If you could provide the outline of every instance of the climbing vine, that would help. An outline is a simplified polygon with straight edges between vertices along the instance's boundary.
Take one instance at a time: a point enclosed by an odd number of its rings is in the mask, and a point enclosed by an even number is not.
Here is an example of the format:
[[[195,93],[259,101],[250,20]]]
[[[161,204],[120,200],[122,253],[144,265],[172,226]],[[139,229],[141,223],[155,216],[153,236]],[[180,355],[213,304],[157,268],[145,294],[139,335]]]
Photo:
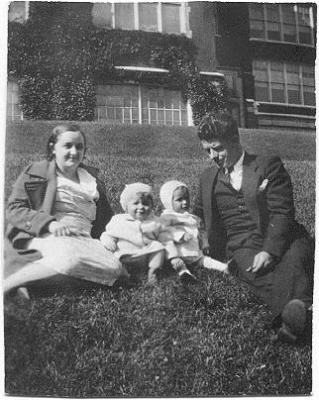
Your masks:
[[[211,106],[220,106],[224,101],[212,100],[209,96],[221,96],[221,89],[212,90],[215,86],[200,78],[196,65],[196,48],[192,40],[184,36],[151,32],[96,28],[90,20],[92,3],[41,2],[30,2],[29,18],[25,25],[10,21],[8,32],[8,69],[11,75],[19,80],[21,89],[21,106],[26,118],[33,119],[59,119],[90,120],[94,119],[95,95],[95,85],[110,82],[122,81],[154,83],[154,75],[146,72],[127,71],[115,69],[117,65],[147,66],[167,69],[169,73],[156,75],[156,84],[163,86],[182,90],[185,99],[189,97],[197,119],[201,107],[206,110]],[[206,89],[207,95],[203,95]]]

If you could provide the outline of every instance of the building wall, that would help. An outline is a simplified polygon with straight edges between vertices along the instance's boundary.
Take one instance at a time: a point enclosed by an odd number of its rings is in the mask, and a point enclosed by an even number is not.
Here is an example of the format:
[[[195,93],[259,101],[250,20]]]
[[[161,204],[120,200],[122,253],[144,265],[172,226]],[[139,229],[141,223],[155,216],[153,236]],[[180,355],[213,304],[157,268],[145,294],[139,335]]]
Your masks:
[[[264,126],[314,126],[315,114],[314,93],[314,78],[311,71],[315,65],[316,23],[316,4],[307,3],[307,7],[313,7],[312,21],[314,34],[313,41],[309,44],[309,14],[299,15],[299,3],[292,7],[296,7],[296,28],[292,20],[286,21],[285,7],[290,7],[288,3],[279,6],[280,12],[276,12],[277,4],[268,5],[260,3],[239,3],[193,1],[168,4],[159,2],[149,3],[93,3],[91,18],[96,27],[112,29],[118,28],[178,34],[182,34],[192,38],[198,49],[197,63],[200,70],[211,74],[212,80],[216,72],[223,73],[232,91],[232,101],[233,111],[240,125],[249,127]],[[96,111],[97,118],[107,119],[107,115],[117,115],[112,119],[142,123],[150,122],[154,123],[185,124],[185,120],[191,121],[191,114],[176,91],[162,91],[159,95],[158,88],[147,86],[131,81],[132,87],[123,82],[122,94],[115,93],[111,81],[103,88],[97,89],[103,92]],[[28,2],[11,2],[9,9],[9,21],[24,22],[28,16]],[[19,118],[17,104],[18,98],[16,84],[9,83],[8,88],[10,118]],[[258,69],[263,62],[266,67],[264,72],[269,78],[268,87],[269,101],[260,101],[263,86],[262,70]],[[130,60],[124,60],[124,65],[148,67]],[[164,71],[148,71],[147,74],[154,74],[154,85],[157,73],[168,73]],[[299,30],[298,26],[299,18],[306,20]],[[270,81],[277,74],[283,81]],[[124,96],[127,92],[138,93],[134,96]],[[281,99],[283,87],[285,91],[285,102]],[[297,102],[300,95],[300,104],[289,104],[289,101]],[[287,43],[287,38],[292,38],[291,43]],[[299,88],[294,90],[294,85]]]
[[[190,9],[189,18],[189,24],[193,40],[198,49],[197,63],[201,71],[216,71],[217,64],[215,43],[217,31],[216,14],[216,4],[209,2],[200,2],[197,1],[193,2],[189,2],[188,5]]]
[[[315,36],[316,14],[311,12],[311,7],[315,8],[315,4],[307,3],[265,4],[247,3],[250,14],[249,23],[250,27],[249,50],[252,62],[254,83],[253,94],[249,100],[249,113],[250,123],[264,127],[268,126],[295,127],[315,127],[315,103],[314,92],[315,88],[314,75],[316,37]],[[250,104],[252,99],[255,104]]]

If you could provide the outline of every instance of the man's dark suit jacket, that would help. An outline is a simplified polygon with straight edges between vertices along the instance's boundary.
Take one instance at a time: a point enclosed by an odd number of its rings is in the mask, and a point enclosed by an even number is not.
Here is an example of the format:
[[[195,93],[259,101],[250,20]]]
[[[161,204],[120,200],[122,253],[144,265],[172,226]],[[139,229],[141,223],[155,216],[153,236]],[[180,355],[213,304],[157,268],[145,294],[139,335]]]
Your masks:
[[[292,184],[291,180],[280,158],[276,156],[270,157],[253,155],[245,153],[243,164],[243,174],[242,189],[246,205],[250,215],[264,239],[261,249],[280,259],[294,239],[306,230],[295,221]],[[198,197],[195,203],[194,213],[203,219],[207,233],[212,258],[225,259],[226,253],[227,237],[218,211],[214,192],[214,188],[217,180],[218,170],[217,166],[212,166],[204,171],[201,177]]]

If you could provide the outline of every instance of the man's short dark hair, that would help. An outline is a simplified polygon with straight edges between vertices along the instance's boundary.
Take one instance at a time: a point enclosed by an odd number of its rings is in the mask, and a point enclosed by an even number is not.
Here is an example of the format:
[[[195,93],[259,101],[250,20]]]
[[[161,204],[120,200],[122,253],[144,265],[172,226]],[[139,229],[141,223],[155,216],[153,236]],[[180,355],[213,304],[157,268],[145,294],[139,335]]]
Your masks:
[[[212,112],[205,115],[200,122],[198,128],[198,135],[200,140],[204,140],[208,142],[215,140],[230,142],[239,142],[239,136],[238,127],[236,122],[232,116],[228,111],[219,111],[217,112]]]

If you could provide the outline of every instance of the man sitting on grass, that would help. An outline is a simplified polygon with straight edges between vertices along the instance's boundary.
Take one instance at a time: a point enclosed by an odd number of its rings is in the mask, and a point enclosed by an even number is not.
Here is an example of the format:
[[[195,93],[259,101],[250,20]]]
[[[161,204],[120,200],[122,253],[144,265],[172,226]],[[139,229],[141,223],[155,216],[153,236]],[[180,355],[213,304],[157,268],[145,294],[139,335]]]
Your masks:
[[[227,111],[206,115],[200,123],[198,133],[203,147],[215,164],[203,172],[201,177],[199,193],[194,212],[204,220],[209,240],[209,247],[205,252],[216,259],[231,258],[234,262],[234,273],[240,281],[246,283],[261,300],[268,305],[274,317],[274,322],[279,323],[278,338],[285,341],[294,342],[310,330],[312,301],[314,252],[314,242],[303,226],[296,222],[294,213],[293,192],[290,178],[280,158],[276,156],[267,157],[249,154],[241,146],[236,122]]]

